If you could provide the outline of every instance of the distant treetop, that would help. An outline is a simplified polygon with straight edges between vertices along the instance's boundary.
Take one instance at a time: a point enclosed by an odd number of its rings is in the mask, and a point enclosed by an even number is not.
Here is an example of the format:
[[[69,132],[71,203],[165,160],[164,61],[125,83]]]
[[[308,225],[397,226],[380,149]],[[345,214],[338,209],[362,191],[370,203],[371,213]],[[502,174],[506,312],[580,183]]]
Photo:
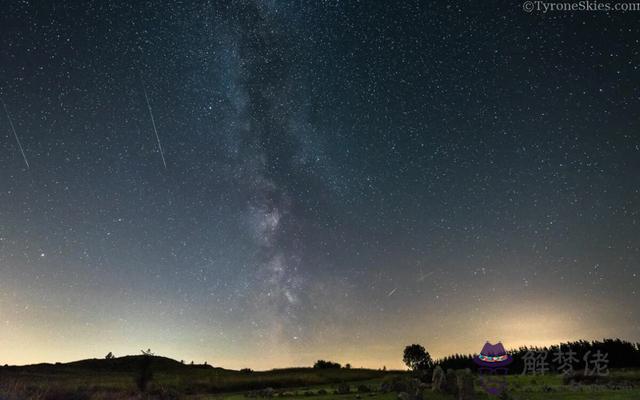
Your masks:
[[[430,354],[426,351],[424,347],[418,344],[413,344],[406,347],[403,354],[403,360],[408,367],[412,370],[422,370],[430,368],[433,364]]]
[[[339,369],[341,368],[341,364],[334,362],[322,360],[317,360],[313,367],[313,368],[320,369]]]

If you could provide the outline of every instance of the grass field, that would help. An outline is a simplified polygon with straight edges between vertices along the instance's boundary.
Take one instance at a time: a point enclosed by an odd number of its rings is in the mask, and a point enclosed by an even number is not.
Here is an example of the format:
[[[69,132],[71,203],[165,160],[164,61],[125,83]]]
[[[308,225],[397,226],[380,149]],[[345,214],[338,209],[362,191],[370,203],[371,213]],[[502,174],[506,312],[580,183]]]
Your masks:
[[[291,400],[398,400],[398,393],[394,391],[384,392],[380,390],[383,383],[409,382],[413,379],[408,372],[358,369],[317,369],[307,368],[276,370],[263,372],[242,372],[202,366],[187,366],[168,359],[154,358],[153,375],[149,380],[146,393],[142,394],[136,383],[136,378],[139,374],[139,357],[117,359],[110,364],[100,360],[87,360],[76,363],[56,365],[45,364],[25,367],[0,367],[0,400],[106,400],[139,399],[236,400],[279,398]],[[558,375],[532,376],[508,376],[508,399],[534,400],[543,399],[593,400],[640,400],[640,370],[612,370],[610,375],[590,384],[566,384]],[[427,385],[423,385],[423,400],[455,399],[452,395],[432,392]],[[476,378],[476,399],[497,399],[485,393]],[[347,382],[351,390],[345,394],[336,394],[336,388]]]

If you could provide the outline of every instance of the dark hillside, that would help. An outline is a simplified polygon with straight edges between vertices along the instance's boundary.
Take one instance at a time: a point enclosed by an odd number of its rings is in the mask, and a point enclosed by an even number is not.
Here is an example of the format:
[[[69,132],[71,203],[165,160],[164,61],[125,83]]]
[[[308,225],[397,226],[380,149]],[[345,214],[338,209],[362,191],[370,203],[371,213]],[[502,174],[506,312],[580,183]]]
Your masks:
[[[184,364],[170,358],[158,356],[131,355],[110,359],[88,359],[64,363],[57,363],[53,364],[47,363],[35,364],[23,366],[9,366],[4,368],[13,371],[18,371],[28,373],[67,373],[82,372],[86,373],[91,372],[101,373],[105,372],[120,373],[131,373],[140,369],[145,357],[150,357],[152,366],[155,372],[174,373],[185,372],[196,369],[211,370],[215,369],[222,370],[222,368],[214,368],[209,365],[196,364],[194,365]]]

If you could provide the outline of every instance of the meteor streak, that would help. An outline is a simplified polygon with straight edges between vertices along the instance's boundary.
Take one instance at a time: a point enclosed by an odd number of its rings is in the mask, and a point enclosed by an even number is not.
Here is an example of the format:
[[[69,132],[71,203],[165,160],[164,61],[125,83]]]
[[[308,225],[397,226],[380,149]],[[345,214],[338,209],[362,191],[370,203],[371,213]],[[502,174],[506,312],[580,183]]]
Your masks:
[[[25,163],[27,167],[27,169],[30,169],[30,167],[23,148],[17,134],[11,118],[7,108],[6,104],[3,99],[0,99],[1,102],[2,100],[3,107],[15,138]]]
[[[154,117],[152,110],[146,90],[143,83],[143,89],[147,106],[153,127],[155,134],[159,151],[161,155],[161,156],[165,169],[167,168],[166,160],[165,159],[163,150],[159,137]]]

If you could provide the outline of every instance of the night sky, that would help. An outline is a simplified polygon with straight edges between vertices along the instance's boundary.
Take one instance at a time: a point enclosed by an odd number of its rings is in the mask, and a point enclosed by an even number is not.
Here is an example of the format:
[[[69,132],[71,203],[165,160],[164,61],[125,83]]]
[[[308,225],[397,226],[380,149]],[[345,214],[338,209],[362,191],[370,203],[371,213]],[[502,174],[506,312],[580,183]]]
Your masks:
[[[0,363],[18,364],[134,354],[150,347],[155,354],[232,368],[267,368],[310,365],[319,358],[368,367],[401,367],[403,346],[421,342],[433,356],[479,351],[485,341],[503,341],[506,347],[608,337],[640,341],[640,12],[523,12],[522,2],[360,2],[267,0],[263,1],[4,1],[0,15],[0,95],[6,106],[0,113]]]

